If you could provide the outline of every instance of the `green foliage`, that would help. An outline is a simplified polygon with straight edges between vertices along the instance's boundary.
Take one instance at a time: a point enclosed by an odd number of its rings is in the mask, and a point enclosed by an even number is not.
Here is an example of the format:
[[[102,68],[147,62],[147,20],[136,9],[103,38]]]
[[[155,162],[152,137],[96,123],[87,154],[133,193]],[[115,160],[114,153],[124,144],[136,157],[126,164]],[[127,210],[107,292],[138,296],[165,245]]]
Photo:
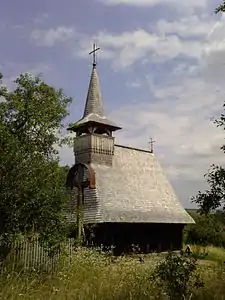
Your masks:
[[[203,245],[204,246],[208,245],[221,246],[225,246],[225,236],[223,227],[224,227],[222,223],[218,221],[217,216],[216,214],[208,214],[208,215],[196,213],[191,216],[195,219],[195,224],[190,224],[185,227],[184,232],[184,243],[189,244]]]
[[[208,172],[205,176],[207,182],[209,186],[209,190],[207,190],[204,192],[198,192],[197,196],[192,198],[192,201],[196,203],[200,208],[200,212],[203,213],[208,213],[211,211],[215,211],[216,209],[221,207],[225,208],[225,169],[222,167],[214,165],[212,165]]]
[[[48,241],[50,246],[56,245],[64,234],[65,227],[63,218],[61,213],[66,197],[64,185],[66,176],[67,168],[60,168],[58,153],[55,146],[61,145],[65,142],[60,136],[63,126],[63,120],[68,115],[67,107],[71,99],[64,96],[62,90],[56,90],[42,81],[39,77],[34,77],[27,74],[21,76],[15,81],[16,85],[15,90],[9,91],[2,83],[2,74],[0,77],[0,137],[0,210],[1,214],[0,223],[0,245],[6,244],[10,244],[18,235],[23,234],[28,235],[39,234],[42,241]]]
[[[222,3],[215,9],[215,13],[224,12],[225,12],[225,1],[222,2],[224,3]]]
[[[199,274],[196,272],[197,268],[197,259],[192,257],[188,257],[184,255],[178,254],[171,252],[169,252],[164,260],[159,263],[156,268],[153,275],[153,279],[159,280],[158,284],[162,285],[165,290],[166,294],[172,299],[176,300],[183,299],[189,299],[186,297],[190,297],[195,289],[197,289],[203,286],[203,282],[200,278]]]

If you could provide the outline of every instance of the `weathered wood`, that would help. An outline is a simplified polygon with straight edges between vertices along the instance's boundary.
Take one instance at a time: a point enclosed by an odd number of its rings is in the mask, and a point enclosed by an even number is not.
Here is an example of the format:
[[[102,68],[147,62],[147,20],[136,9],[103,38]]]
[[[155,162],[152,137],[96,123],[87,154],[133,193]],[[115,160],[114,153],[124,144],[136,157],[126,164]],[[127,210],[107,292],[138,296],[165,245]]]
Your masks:
[[[34,269],[42,267],[47,269],[55,267],[61,256],[60,252],[56,253],[53,257],[50,257],[49,254],[50,249],[43,247],[40,243],[38,239],[31,241],[28,240],[18,241],[13,244],[9,253],[7,257],[7,261],[14,266],[20,266],[26,269],[34,268]],[[67,243],[63,246],[66,246],[68,253],[68,255],[72,255],[74,247],[74,239],[68,239]]]

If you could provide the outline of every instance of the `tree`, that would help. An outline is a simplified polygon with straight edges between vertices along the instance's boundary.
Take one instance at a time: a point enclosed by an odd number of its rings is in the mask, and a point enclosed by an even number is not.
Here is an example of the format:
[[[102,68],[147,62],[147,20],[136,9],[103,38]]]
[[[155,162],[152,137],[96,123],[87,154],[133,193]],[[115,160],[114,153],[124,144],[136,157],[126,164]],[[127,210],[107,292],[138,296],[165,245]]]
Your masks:
[[[215,13],[224,12],[225,12],[225,0],[223,0],[223,4],[222,2],[215,10]]]
[[[65,96],[60,88],[57,90],[47,84],[38,77],[33,77],[27,74],[20,75],[15,82],[16,86],[15,90],[9,91],[3,84],[3,77],[0,73],[0,244],[9,244],[20,234],[26,235],[39,234],[41,239],[48,241],[50,246],[57,244],[64,234],[64,219],[61,212],[66,198],[65,187],[64,189],[67,168],[61,168],[59,165],[59,157],[55,146],[64,144],[67,141],[60,137],[63,127],[63,120],[68,114],[68,106],[72,99]]]
[[[185,243],[190,244],[196,244],[205,246],[208,245],[221,246],[225,246],[225,242],[224,225],[221,221],[220,223],[219,217],[217,213],[213,214],[201,215],[198,213],[193,213],[192,216],[195,220],[195,224],[190,224],[185,227]]]
[[[225,210],[225,170],[224,168],[220,166],[212,165],[210,169],[207,174],[204,175],[209,186],[209,189],[204,192],[198,192],[197,196],[192,198],[193,202],[195,202],[200,208],[200,212],[203,213],[208,213],[212,211],[214,211],[219,208],[221,208]]]
[[[221,166],[212,165],[207,174],[204,175],[209,186],[209,189],[204,192],[198,192],[197,196],[192,198],[193,202],[195,202],[200,208],[200,212],[203,213],[209,213],[210,211],[214,211],[219,208],[223,208],[224,212],[225,210],[225,168]],[[222,113],[219,119],[215,121],[215,125],[216,123],[217,127],[222,127],[224,131],[225,129],[225,114],[223,113]],[[221,146],[221,150],[225,153],[225,145]],[[225,111],[225,104],[224,102],[223,108]]]

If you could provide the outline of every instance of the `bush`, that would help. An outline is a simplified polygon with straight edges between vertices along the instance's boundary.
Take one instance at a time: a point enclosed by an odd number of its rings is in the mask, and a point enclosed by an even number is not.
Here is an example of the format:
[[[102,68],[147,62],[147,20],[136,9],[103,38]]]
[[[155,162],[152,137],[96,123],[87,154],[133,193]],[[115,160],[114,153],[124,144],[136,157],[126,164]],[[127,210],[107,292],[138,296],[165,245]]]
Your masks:
[[[171,252],[166,256],[165,260],[161,261],[157,266],[155,270],[153,275],[153,279],[158,280],[158,284],[162,285],[167,295],[172,299],[177,300],[182,299],[186,299],[190,298],[194,290],[199,288],[203,286],[203,282],[200,278],[199,274],[196,272],[197,268],[197,259],[193,257],[189,257]]]
[[[222,223],[218,221],[216,214],[205,215],[201,215],[197,213],[193,215],[193,217],[196,223],[195,224],[187,225],[184,231],[184,242],[188,244],[196,244],[205,246],[208,245],[213,245],[219,247],[225,247],[225,236],[223,228],[224,227]]]

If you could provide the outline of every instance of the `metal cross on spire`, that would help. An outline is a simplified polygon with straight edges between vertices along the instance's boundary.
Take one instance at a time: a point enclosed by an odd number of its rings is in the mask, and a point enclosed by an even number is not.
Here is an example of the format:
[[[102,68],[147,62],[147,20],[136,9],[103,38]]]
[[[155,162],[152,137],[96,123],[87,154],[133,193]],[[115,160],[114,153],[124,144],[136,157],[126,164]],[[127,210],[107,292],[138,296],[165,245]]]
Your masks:
[[[93,43],[93,49],[90,53],[89,51],[89,55],[93,54],[93,67],[95,67],[97,63],[96,60],[96,52],[101,49],[95,45],[97,44]]]
[[[153,150],[154,143],[157,141],[154,141],[151,137],[148,143],[149,145],[150,143],[150,152],[153,153],[153,152],[154,148]]]

